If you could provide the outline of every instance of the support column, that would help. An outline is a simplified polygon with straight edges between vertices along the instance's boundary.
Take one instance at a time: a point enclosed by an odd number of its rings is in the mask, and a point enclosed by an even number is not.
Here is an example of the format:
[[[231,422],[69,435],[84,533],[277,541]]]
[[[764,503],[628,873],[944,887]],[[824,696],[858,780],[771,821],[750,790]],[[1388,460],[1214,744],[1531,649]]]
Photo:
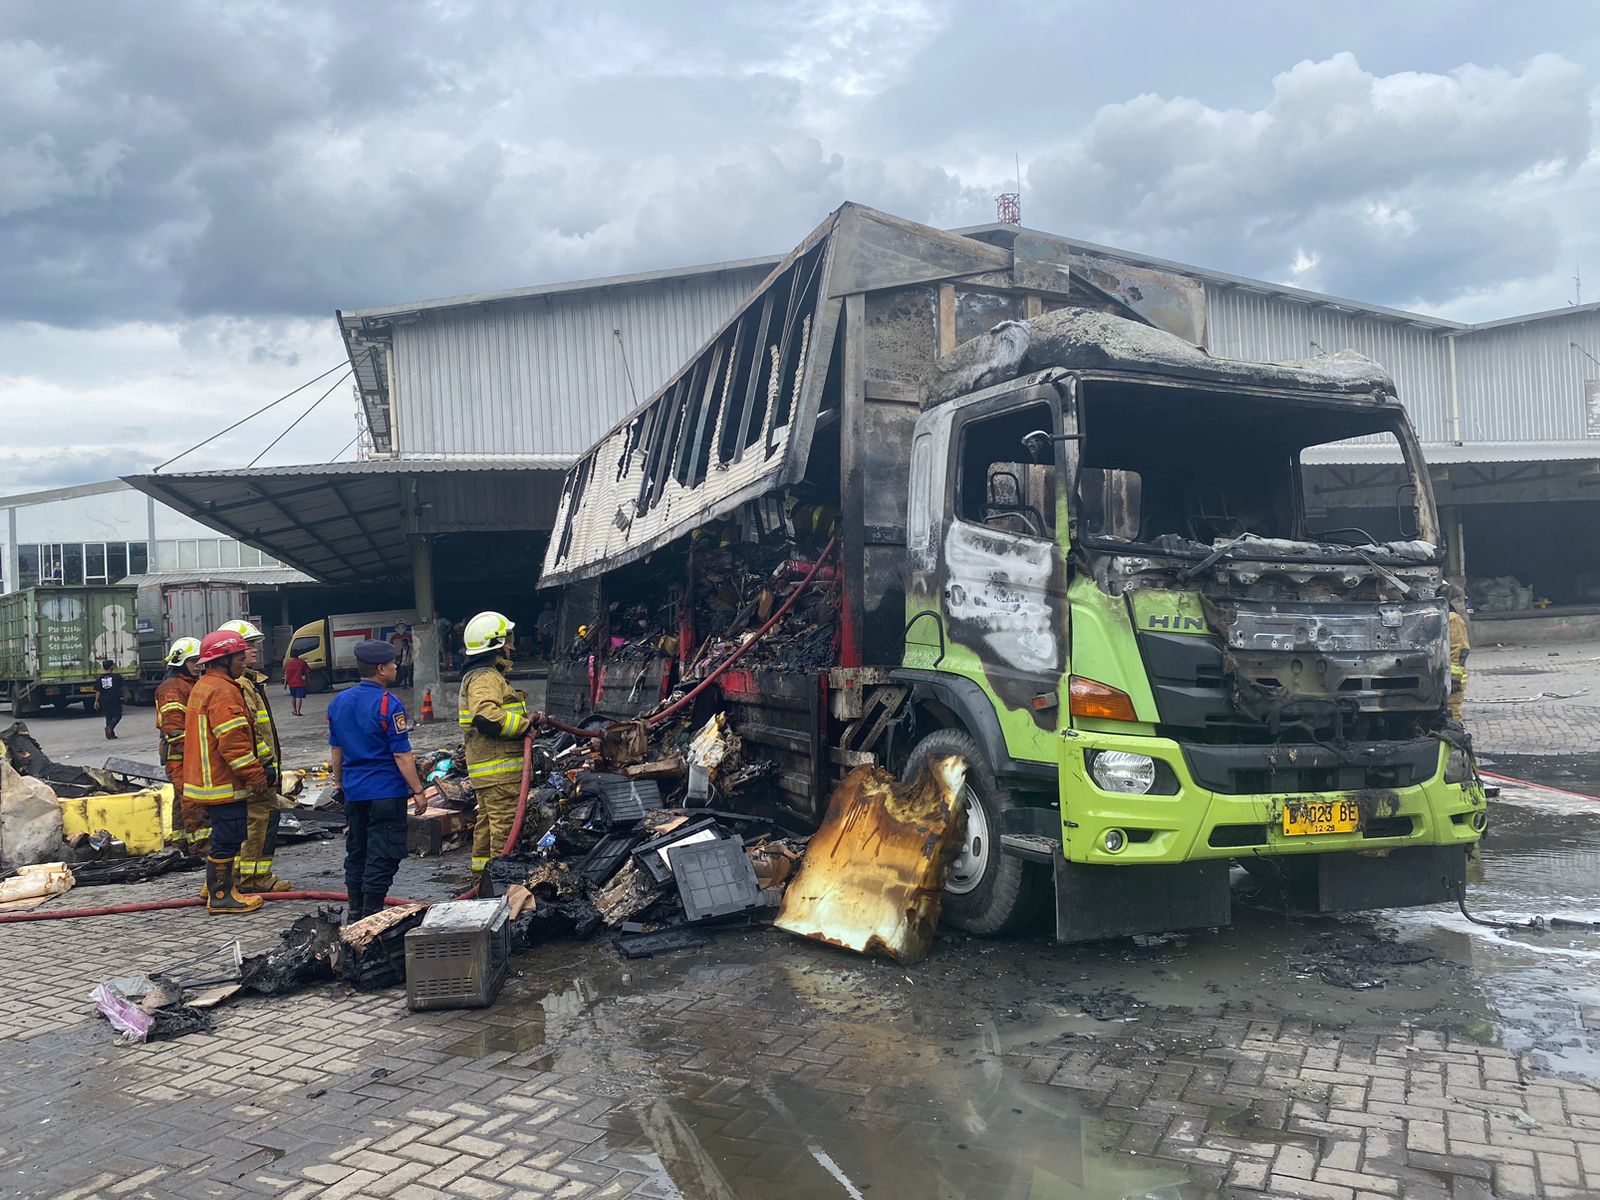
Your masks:
[[[865,497],[864,456],[866,433],[865,393],[864,294],[856,293],[845,296],[839,336],[844,338],[842,385],[841,389],[840,472],[841,517],[838,534],[840,543],[836,558],[844,585],[840,658],[840,666],[859,666],[863,661],[865,630],[865,599],[862,593],[865,577]]]
[[[421,697],[426,689],[432,689],[435,711],[442,705],[439,651],[433,620],[434,606],[432,538],[425,534],[413,534],[409,538],[417,620],[412,629],[414,653],[414,684],[413,719],[420,717]]]
[[[1446,558],[1445,573],[1447,578],[1465,587],[1466,573],[1464,524],[1460,505],[1441,506],[1440,522],[1445,531],[1446,543]]]
[[[13,506],[8,509],[8,538],[5,548],[4,583],[3,590],[8,592],[20,589],[20,562],[17,541],[17,508]]]

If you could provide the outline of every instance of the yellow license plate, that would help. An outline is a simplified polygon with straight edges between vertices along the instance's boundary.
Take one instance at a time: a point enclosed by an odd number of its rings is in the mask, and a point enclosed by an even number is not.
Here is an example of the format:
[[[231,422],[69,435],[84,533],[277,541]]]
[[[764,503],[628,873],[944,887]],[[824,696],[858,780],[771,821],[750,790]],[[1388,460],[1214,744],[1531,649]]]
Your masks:
[[[1345,801],[1286,803],[1282,811],[1282,833],[1287,836],[1298,836],[1357,832],[1361,825],[1360,812],[1356,803]]]

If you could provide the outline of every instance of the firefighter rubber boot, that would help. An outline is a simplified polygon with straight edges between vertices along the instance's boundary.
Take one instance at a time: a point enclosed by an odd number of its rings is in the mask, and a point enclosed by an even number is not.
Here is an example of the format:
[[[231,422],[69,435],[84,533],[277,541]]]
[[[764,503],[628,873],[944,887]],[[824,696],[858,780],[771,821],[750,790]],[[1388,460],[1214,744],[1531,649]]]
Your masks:
[[[382,912],[385,906],[386,895],[382,894],[373,895],[368,893],[364,899],[364,906],[361,913],[363,917],[370,916]]]
[[[233,859],[207,858],[207,912],[213,914],[248,913],[260,908],[264,902],[259,896],[241,896],[235,886],[235,865]]]
[[[356,891],[352,891],[347,894],[346,924],[350,924],[360,920],[365,914],[363,893]]]
[[[293,890],[293,883],[278,877],[270,871],[241,877],[237,888],[243,895],[272,892],[285,892]]]

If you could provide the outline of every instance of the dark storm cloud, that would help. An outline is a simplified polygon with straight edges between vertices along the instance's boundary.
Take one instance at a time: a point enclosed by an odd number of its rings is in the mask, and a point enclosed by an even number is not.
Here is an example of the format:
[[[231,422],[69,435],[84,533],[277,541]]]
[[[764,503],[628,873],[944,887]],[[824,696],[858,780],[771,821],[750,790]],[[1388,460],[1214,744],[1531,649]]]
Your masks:
[[[1537,49],[1558,40],[1581,59],[1596,47],[1489,7],[1469,7],[1478,42],[1434,0],[1365,23],[1249,2],[1232,23],[1166,6],[1040,6],[1028,9],[818,0],[772,9],[738,5],[321,5],[262,0],[224,5],[15,4],[0,23],[0,317],[83,327],[133,319],[179,321],[216,315],[277,316],[784,250],[844,198],[952,226],[990,219],[1014,149],[1023,152],[1027,223],[1219,267],[1395,303],[1435,303],[1547,272],[1593,238],[1571,193],[1591,145],[1592,71]]]

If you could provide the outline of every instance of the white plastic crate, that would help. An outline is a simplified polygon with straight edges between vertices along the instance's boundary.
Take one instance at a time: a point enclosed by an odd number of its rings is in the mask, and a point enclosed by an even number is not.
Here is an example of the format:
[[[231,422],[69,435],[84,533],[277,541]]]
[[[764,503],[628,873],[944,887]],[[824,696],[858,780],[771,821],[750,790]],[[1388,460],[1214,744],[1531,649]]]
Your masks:
[[[419,926],[405,935],[407,1006],[414,1010],[465,1007],[485,1007],[493,1002],[506,977],[510,952],[509,909],[503,898],[447,902],[433,905]]]

